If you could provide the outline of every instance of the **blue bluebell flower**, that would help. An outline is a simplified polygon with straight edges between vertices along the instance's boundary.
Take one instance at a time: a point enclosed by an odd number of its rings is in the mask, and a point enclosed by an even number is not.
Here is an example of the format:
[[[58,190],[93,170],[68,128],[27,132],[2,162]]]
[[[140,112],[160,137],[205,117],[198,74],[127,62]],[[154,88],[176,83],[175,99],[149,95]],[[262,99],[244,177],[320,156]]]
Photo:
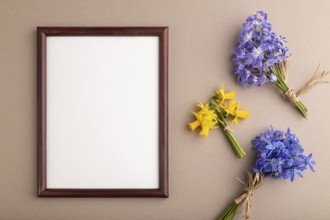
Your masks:
[[[306,158],[305,162],[314,173],[315,171],[313,166],[317,163],[312,159],[312,154],[309,154]]]
[[[272,26],[267,20],[267,15],[264,11],[259,11],[248,17],[243,25],[242,31],[240,35],[240,43],[235,51],[234,61],[236,65],[235,71],[233,71],[237,78],[239,84],[247,87],[256,86],[261,86],[268,82],[276,82],[277,79],[270,69],[276,64],[278,64],[288,57],[289,51],[285,45],[286,41],[285,37],[276,35],[272,30]]]
[[[295,177],[298,176],[303,177],[302,171],[306,170],[308,168],[315,172],[314,168],[315,162],[312,158],[312,153],[307,156],[304,155],[304,150],[299,140],[295,134],[291,133],[290,128],[285,132],[279,130],[275,130],[271,126],[270,129],[264,133],[259,134],[256,138],[251,141],[253,146],[253,150],[257,151],[257,157],[256,162],[252,170],[254,173],[258,172],[264,176],[270,176],[276,179],[289,179],[294,182]]]

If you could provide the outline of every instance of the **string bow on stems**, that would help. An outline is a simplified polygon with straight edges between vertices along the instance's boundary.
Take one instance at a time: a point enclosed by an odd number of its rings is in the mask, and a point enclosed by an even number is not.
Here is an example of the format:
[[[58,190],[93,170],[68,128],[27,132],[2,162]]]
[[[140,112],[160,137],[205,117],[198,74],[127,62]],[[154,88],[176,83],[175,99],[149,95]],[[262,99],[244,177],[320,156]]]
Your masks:
[[[234,200],[237,205],[240,205],[245,203],[245,211],[244,215],[246,219],[249,219],[251,214],[252,198],[253,194],[255,190],[262,186],[263,182],[263,176],[259,173],[254,173],[248,172],[248,179],[247,183],[246,183],[238,178],[238,179],[245,187],[244,193]]]
[[[217,220],[233,219],[235,215],[237,210],[240,206],[245,204],[245,209],[243,216],[245,219],[249,219],[251,214],[252,198],[253,194],[255,190],[262,186],[263,182],[263,176],[259,173],[253,173],[249,172],[247,173],[248,177],[248,181],[246,182],[245,182],[238,178],[238,181],[242,183],[245,187],[244,191],[243,192],[239,197],[234,200],[234,202]]]
[[[279,88],[283,93],[288,100],[292,102],[304,117],[307,118],[307,114],[308,110],[307,109],[302,103],[299,98],[302,95],[306,93],[316,85],[320,83],[328,83],[328,81],[323,81],[324,78],[329,75],[330,71],[323,71],[319,72],[319,65],[315,73],[309,81],[300,89],[296,92],[293,89],[289,88],[286,82],[288,78],[289,68],[289,64],[290,64],[289,60],[284,60],[279,64],[281,65],[275,65],[275,67],[271,68],[270,68],[273,72],[277,78],[277,81],[273,82],[273,84]]]

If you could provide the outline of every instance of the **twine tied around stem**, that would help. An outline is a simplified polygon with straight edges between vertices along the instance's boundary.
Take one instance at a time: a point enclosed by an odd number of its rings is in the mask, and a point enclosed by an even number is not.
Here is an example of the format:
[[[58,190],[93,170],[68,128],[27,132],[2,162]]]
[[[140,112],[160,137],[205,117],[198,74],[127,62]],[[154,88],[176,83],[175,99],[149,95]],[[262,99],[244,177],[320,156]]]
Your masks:
[[[320,83],[327,83],[330,81],[322,81],[326,76],[330,74],[330,71],[321,71],[319,74],[318,72],[320,65],[321,64],[319,64],[316,71],[310,80],[300,89],[296,92],[290,88],[286,91],[284,93],[285,97],[292,102],[296,102],[299,101],[299,96],[302,95],[307,92],[311,89],[316,85]],[[284,60],[284,61],[280,63],[280,72],[285,82],[288,78],[289,68],[290,63],[289,60]]]
[[[298,97],[296,92],[290,88],[284,93],[284,94],[286,98],[292,102],[296,102],[299,101],[299,97]]]
[[[247,182],[245,182],[238,178],[238,179],[245,187],[243,194],[242,194],[237,198],[233,201],[238,205],[243,205],[241,204],[245,203],[245,212],[243,216],[246,218],[244,219],[249,219],[251,214],[251,202],[254,191],[260,187],[263,183],[263,176],[259,173],[254,173],[248,172],[248,178]]]
[[[229,127],[231,126],[225,125],[223,128],[224,131],[228,131],[227,130],[232,132],[236,132],[234,130]]]
[[[228,131],[226,130],[233,132],[234,133],[235,132],[232,128],[231,129],[229,125],[220,119],[218,117],[218,120],[217,120],[220,125],[222,125],[223,129],[224,132]]]

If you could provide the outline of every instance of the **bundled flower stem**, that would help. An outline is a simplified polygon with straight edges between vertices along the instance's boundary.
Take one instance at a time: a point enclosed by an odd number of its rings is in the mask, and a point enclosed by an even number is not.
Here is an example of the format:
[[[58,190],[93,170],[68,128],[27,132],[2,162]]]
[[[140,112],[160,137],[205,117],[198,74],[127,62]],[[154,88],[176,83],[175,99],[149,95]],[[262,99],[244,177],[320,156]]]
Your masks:
[[[288,65],[289,49],[285,46],[286,40],[284,36],[279,36],[274,32],[272,30],[272,26],[267,20],[267,15],[264,11],[259,11],[248,17],[243,27],[240,37],[240,43],[235,52],[234,61],[236,65],[234,72],[237,76],[238,83],[246,87],[257,86],[261,86],[267,82],[274,84],[285,96],[290,101],[291,101],[305,118],[307,117],[307,109],[301,102],[298,97],[320,82],[323,78],[329,74],[329,71],[324,71],[318,74],[315,74],[312,78],[303,88],[296,92],[289,87],[286,83],[288,72]]]
[[[246,183],[242,180],[238,179],[245,187],[244,191],[242,192],[240,196],[236,198],[232,204],[224,211],[222,215],[217,218],[217,220],[230,220],[234,218],[238,208],[245,203],[245,214],[244,212],[245,219],[249,219],[251,214],[251,206],[252,206],[251,202],[253,194],[255,190],[262,186],[264,178],[260,173],[254,173],[248,172],[248,180]]]
[[[238,204],[236,204],[235,202],[233,203],[224,211],[222,215],[217,218],[217,220],[220,220],[233,219],[236,214],[238,206]]]
[[[307,118],[307,109],[299,99],[297,95],[293,90],[288,87],[283,76],[285,76],[285,73],[283,73],[284,69],[279,67],[280,65],[284,66],[285,65],[286,67],[288,62],[289,61],[285,60],[279,65],[277,64],[274,65],[274,67],[270,67],[270,71],[276,76],[277,79],[278,80],[272,83],[277,86],[287,98],[287,99],[293,103],[302,115],[306,118]]]
[[[235,91],[225,93],[223,89],[217,89],[216,94],[209,103],[203,104],[204,103],[197,104],[200,109],[198,112],[193,112],[194,117],[195,115],[196,120],[188,124],[188,126],[193,132],[196,128],[201,127],[200,136],[207,137],[210,129],[216,128],[220,127],[222,131],[223,130],[232,146],[234,151],[239,158],[243,158],[246,154],[236,139],[233,132],[234,132],[229,126],[226,119],[230,116],[233,117],[232,123],[236,125],[238,124],[238,118],[244,119],[248,118],[249,112],[246,110],[239,110],[239,103],[232,100],[236,97]],[[230,100],[229,104],[227,105],[228,100]]]
[[[303,154],[304,150],[295,134],[292,134],[289,129],[285,132],[275,130],[271,127],[269,131],[259,134],[252,142],[254,151],[257,151],[257,159],[252,172],[248,172],[248,180],[245,182],[239,179],[238,179],[245,187],[240,196],[236,198],[233,202],[216,220],[232,220],[234,217],[238,209],[241,205],[245,205],[244,214],[245,219],[249,219],[251,214],[251,208],[252,204],[251,202],[254,191],[260,187],[261,187],[266,177],[272,177],[276,179],[290,179],[292,182],[298,176],[303,177],[302,172],[308,167],[315,173],[314,167],[315,163],[312,158],[312,153],[307,156]]]
[[[330,72],[328,71],[322,71],[322,72],[318,74],[318,68],[313,76],[300,90],[296,92],[291,89],[287,86],[286,81],[288,76],[289,62],[288,60],[284,60],[279,64],[275,64],[274,67],[270,68],[270,69],[274,74],[277,78],[277,81],[273,82],[273,84],[277,86],[283,93],[288,100],[295,104],[296,107],[305,118],[307,118],[307,109],[302,103],[299,99],[299,96],[305,93],[319,83],[323,83],[328,81],[322,81]]]
[[[225,117],[215,103],[211,103],[211,105],[214,109],[216,113],[217,117],[218,124],[221,126],[233,148],[233,149],[238,157],[241,158],[245,156],[246,156],[246,154],[236,139],[233,133],[233,131],[228,125]]]

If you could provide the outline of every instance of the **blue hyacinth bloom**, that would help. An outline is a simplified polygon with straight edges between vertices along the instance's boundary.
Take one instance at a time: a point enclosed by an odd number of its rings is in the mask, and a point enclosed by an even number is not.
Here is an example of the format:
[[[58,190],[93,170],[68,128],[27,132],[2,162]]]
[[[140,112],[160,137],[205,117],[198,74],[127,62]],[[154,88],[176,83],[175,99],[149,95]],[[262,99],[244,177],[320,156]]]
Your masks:
[[[289,56],[289,49],[285,46],[286,40],[283,36],[279,36],[274,32],[272,30],[272,26],[267,20],[267,15],[264,11],[259,11],[248,17],[243,25],[242,31],[240,35],[240,41],[238,46],[235,51],[234,61],[236,65],[236,67],[233,72],[237,77],[238,83],[246,87],[257,86],[261,86],[268,82],[276,82],[278,78],[269,70],[276,64],[278,64]]]
[[[313,166],[317,163],[312,159],[312,154],[309,154],[306,158],[305,162],[314,173],[315,171]]]
[[[289,179],[293,181],[297,175],[298,176],[303,177],[302,172],[308,168],[315,172],[314,168],[315,162],[312,158],[312,153],[307,156],[304,155],[304,150],[299,140],[295,134],[291,133],[290,128],[285,132],[278,130],[274,130],[272,126],[270,129],[264,133],[259,134],[256,138],[251,141],[253,146],[253,150],[257,151],[257,157],[256,162],[252,170],[254,172],[258,172],[264,176],[270,176],[276,179]]]

